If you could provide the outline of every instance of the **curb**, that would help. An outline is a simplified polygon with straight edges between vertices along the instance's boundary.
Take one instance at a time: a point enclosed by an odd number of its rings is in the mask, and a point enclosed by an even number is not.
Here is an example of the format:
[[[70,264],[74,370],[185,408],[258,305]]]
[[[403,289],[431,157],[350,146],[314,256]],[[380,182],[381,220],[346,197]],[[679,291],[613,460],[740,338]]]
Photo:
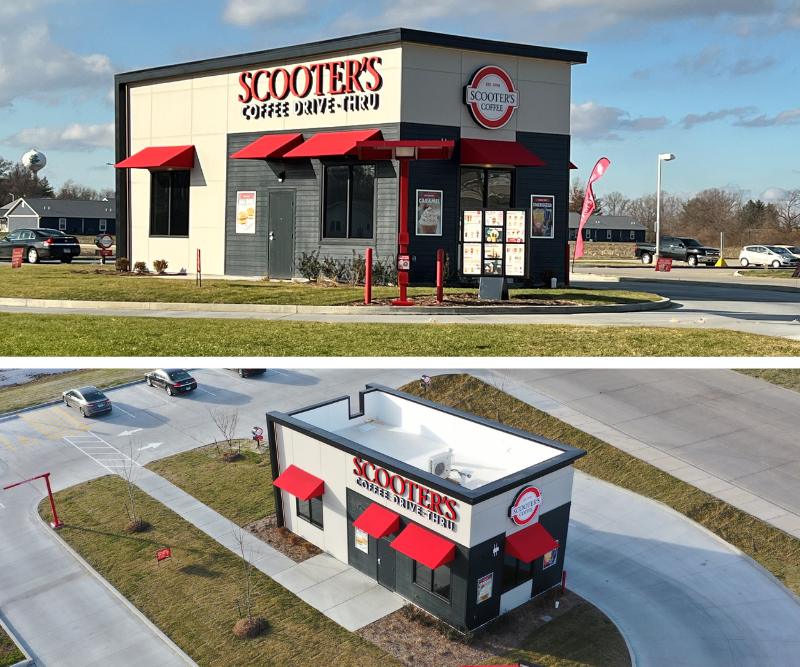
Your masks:
[[[52,529],[46,528],[51,536],[85,569],[125,606],[155,634],[175,653],[189,665],[197,667],[196,663],[160,629],[108,581],[92,568],[90,564],[81,556],[62,538]],[[34,507],[34,512],[42,527],[47,527],[37,512],[38,504],[46,496],[42,496]]]
[[[13,664],[9,667],[35,667],[36,664],[26,647],[25,643],[14,633],[6,622],[2,613],[0,613],[0,627],[10,638],[24,656],[23,660]]]
[[[636,312],[665,309],[671,307],[671,299],[662,296],[658,301],[651,301],[628,304],[617,304],[586,306],[540,306],[426,307],[414,306],[399,308],[388,306],[325,306],[257,304],[181,303],[54,300],[17,298],[0,298],[0,306],[43,308],[55,308],[83,310],[129,310],[175,312],[205,312],[296,314],[349,315],[358,314],[386,314],[399,315],[408,314],[453,315],[542,314],[558,314]]]
[[[59,398],[17,409],[13,411],[0,413],[0,422],[12,419],[23,413],[62,403],[62,399]],[[118,384],[108,386],[103,389],[103,391],[107,390],[111,391],[144,382],[144,378],[137,380],[133,380]]]

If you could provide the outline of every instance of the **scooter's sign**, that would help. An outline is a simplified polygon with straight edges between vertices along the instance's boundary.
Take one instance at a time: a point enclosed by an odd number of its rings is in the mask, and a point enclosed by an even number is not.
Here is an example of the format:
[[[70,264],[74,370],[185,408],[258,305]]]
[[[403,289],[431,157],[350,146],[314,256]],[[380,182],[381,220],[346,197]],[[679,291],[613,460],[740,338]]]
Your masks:
[[[509,509],[509,517],[515,524],[520,526],[528,524],[537,516],[541,503],[541,491],[537,488],[533,486],[527,486],[518,493]]]
[[[465,88],[465,103],[468,107],[473,118],[480,125],[488,129],[499,129],[506,125],[519,105],[519,95],[510,77],[501,67],[489,65],[481,68],[475,73]]]

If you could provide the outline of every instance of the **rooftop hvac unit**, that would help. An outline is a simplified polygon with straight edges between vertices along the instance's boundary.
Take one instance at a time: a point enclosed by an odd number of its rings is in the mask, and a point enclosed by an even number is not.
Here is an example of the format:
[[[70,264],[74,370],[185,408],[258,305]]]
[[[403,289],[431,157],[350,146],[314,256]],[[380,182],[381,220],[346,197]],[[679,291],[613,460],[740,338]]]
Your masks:
[[[443,478],[447,478],[450,474],[453,463],[453,449],[449,449],[431,455],[429,461],[429,471],[434,474]]]

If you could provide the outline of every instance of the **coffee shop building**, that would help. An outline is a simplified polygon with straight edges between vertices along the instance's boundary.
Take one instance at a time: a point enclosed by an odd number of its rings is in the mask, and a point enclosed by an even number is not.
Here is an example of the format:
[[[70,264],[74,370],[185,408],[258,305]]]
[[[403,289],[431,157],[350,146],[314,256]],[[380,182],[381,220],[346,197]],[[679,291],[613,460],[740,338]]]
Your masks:
[[[429,283],[434,279],[436,250],[444,249],[453,274],[487,249],[465,248],[464,211],[515,210],[524,229],[524,249],[507,256],[518,265],[512,274],[522,281],[564,280],[567,268],[571,65],[587,62],[585,52],[495,41],[399,28],[320,42],[125,73],[115,77],[118,253],[134,262],[167,259],[170,270],[194,272],[199,250],[204,274],[300,278],[303,259],[316,252],[320,258],[349,259],[371,247],[377,260],[393,263],[401,246],[408,248],[411,283]],[[407,232],[398,222],[406,214]],[[496,260],[487,270],[500,271]]]
[[[567,540],[574,461],[584,455],[583,451],[379,385],[367,385],[354,412],[348,396],[288,413],[268,413],[267,422],[278,523],[459,630],[472,630],[561,584]]]

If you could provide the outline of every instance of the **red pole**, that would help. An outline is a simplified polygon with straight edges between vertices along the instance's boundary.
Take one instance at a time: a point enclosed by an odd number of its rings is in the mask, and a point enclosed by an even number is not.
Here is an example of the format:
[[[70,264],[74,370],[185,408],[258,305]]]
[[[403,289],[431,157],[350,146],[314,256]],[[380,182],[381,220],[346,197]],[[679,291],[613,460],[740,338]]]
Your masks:
[[[364,305],[370,305],[372,301],[372,272],[373,252],[373,248],[367,248],[365,255],[365,275],[364,298]]]
[[[408,254],[409,235],[408,228],[408,191],[409,169],[409,158],[398,158],[399,164],[399,230],[398,237],[399,251],[398,256]],[[406,270],[398,270],[398,283],[400,290],[400,294],[399,299],[394,300],[392,304],[398,306],[409,306],[415,303],[407,298],[407,287],[409,280],[409,272]]]
[[[443,301],[444,262],[444,249],[437,249],[436,258],[436,299],[437,303],[442,303]]]
[[[564,281],[565,287],[570,287],[570,256],[571,250],[569,241],[567,241],[565,252],[565,277]]]
[[[53,522],[51,523],[51,527],[55,529],[62,528],[63,524],[59,519],[57,513],[55,504],[49,480],[50,473],[45,473],[44,477],[47,489],[53,518]]]
[[[562,573],[561,590],[561,591],[563,595],[566,591],[566,587],[567,571],[563,569]]]

